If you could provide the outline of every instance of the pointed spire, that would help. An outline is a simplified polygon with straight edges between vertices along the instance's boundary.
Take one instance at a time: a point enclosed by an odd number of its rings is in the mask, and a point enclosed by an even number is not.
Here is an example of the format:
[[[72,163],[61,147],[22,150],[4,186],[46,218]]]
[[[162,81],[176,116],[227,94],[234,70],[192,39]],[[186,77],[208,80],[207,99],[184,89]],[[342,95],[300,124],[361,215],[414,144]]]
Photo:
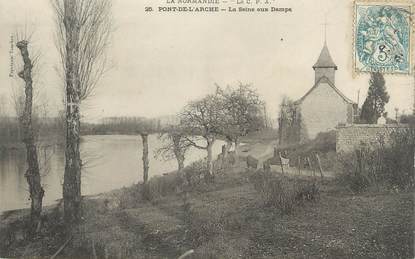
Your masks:
[[[332,58],[329,52],[326,41],[325,42],[323,48],[321,51],[320,55],[316,63],[314,64],[313,69],[320,68],[333,68],[337,71],[337,67]]]

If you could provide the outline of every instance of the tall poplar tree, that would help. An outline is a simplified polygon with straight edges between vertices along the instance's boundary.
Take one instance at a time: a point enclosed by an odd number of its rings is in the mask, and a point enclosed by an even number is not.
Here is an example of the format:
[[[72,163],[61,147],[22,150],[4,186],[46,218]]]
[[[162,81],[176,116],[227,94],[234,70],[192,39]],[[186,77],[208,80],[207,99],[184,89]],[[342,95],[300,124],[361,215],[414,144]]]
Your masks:
[[[52,0],[52,4],[56,15],[57,35],[57,47],[61,58],[65,92],[66,124],[65,170],[64,175],[63,191],[64,209],[64,217],[65,223],[69,226],[80,218],[81,194],[81,173],[82,163],[80,151],[80,130],[81,126],[80,122],[81,112],[80,107],[81,101],[89,97],[97,85],[107,66],[105,53],[109,43],[109,38],[111,31],[111,14],[112,4],[111,0]]]
[[[375,73],[371,73],[371,77],[369,81],[369,87],[367,96],[365,101],[362,107],[360,118],[362,122],[370,124],[375,124],[385,111],[385,106],[389,101],[390,97],[386,89],[385,80],[382,74],[378,72],[373,72]]]

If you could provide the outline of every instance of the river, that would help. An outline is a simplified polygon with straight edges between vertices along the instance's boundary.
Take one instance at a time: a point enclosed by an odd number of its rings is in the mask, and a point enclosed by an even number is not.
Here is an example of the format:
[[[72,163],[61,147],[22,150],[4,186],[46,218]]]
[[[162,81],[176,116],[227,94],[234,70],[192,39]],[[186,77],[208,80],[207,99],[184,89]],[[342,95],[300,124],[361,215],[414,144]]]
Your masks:
[[[142,180],[142,144],[140,136],[122,135],[96,135],[92,136],[82,136],[81,153],[84,165],[82,172],[82,195],[94,195],[134,184]],[[0,150],[0,212],[10,210],[30,207],[28,187],[24,174],[26,169],[25,150]],[[44,205],[49,205],[62,197],[62,189],[64,166],[64,151],[63,147],[55,145],[44,146],[40,145],[38,152],[42,177],[42,185],[45,190]],[[149,141],[150,177],[176,170],[177,164],[175,160],[166,160],[155,157],[155,152],[162,144],[156,135],[149,135]],[[185,165],[202,158],[206,157],[206,151],[193,148],[187,152]],[[213,150],[215,155],[220,153],[222,141],[216,141]]]

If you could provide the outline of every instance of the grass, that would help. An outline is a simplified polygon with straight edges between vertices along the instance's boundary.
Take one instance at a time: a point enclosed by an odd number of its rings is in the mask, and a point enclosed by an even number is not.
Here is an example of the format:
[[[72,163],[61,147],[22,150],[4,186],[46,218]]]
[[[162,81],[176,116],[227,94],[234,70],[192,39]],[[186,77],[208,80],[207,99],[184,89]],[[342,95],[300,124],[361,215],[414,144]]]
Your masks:
[[[207,184],[203,181],[193,185],[187,197],[171,185],[177,182],[174,174],[151,179],[152,189],[155,194],[150,201],[143,200],[139,184],[93,197],[85,197],[83,207],[83,218],[78,228],[73,230],[74,237],[60,255],[66,258],[93,257],[94,251],[98,258],[175,258],[192,248],[195,252],[190,258],[391,258],[413,258],[413,230],[414,192],[364,192],[356,195],[330,178],[318,179],[319,198],[311,202],[302,202],[296,205],[290,213],[281,213],[279,206],[268,206],[264,202],[264,197],[255,188],[255,179],[259,178],[258,172],[245,170],[245,162],[241,159],[235,166],[217,174],[213,184]],[[62,233],[61,206],[48,208],[45,212],[45,224],[38,238],[30,239],[20,235],[27,220],[27,211],[12,212],[2,216],[0,227],[0,257],[49,256],[56,252],[66,239]],[[294,183],[301,182],[299,193],[309,193],[306,187],[316,180],[304,175],[285,180]],[[276,173],[272,178],[281,179]]]
[[[253,184],[256,191],[258,191],[261,196],[263,203],[266,207],[272,207],[281,214],[290,214],[295,210],[297,206],[303,205],[304,202],[309,202],[316,201],[319,196],[319,185],[316,181],[308,179],[303,179],[299,177],[294,177],[283,174],[275,174],[270,171],[259,170],[250,175],[250,179]]]
[[[353,191],[357,192],[369,189],[382,189],[398,191],[414,189],[414,174],[415,131],[415,127],[402,132],[392,132],[390,141],[386,144],[382,138],[379,138],[376,148],[372,146],[360,146],[354,152],[347,154],[340,154],[339,159],[341,166],[341,173],[338,178],[343,184],[348,186]]]
[[[308,157],[314,168],[317,168],[317,162],[315,154],[319,154],[323,170],[332,171],[336,170],[337,157],[336,156],[336,131],[328,131],[330,132],[319,133],[315,139],[308,141],[304,143],[286,145],[279,148],[279,152],[286,153],[285,156],[290,159],[290,164],[297,166],[298,162],[298,158],[301,157],[301,162],[303,168],[305,163],[306,165],[305,159]]]
[[[241,167],[237,167],[226,174],[218,175],[215,183],[204,189],[196,189],[189,194],[187,213],[184,209],[183,197],[179,194],[175,194],[159,197],[156,202],[146,202],[140,199],[135,186],[115,191],[93,199],[86,199],[84,207],[88,208],[84,213],[84,219],[75,235],[74,241],[62,251],[62,255],[68,257],[91,255],[93,243],[98,257],[139,258],[175,258],[189,249],[195,249],[194,258],[295,258],[308,256],[314,258],[362,257],[369,258],[413,258],[413,228],[413,193],[407,193],[367,193],[356,196],[340,188],[333,181],[325,180],[320,185],[320,198],[318,202],[306,203],[296,208],[295,212],[288,215],[283,215],[273,208],[263,206],[260,195],[249,180],[250,174]],[[22,240],[6,246],[2,239],[0,255],[4,257],[27,255],[51,256],[65,240],[59,234],[59,224],[55,224],[55,229],[50,225],[46,226],[46,230],[36,241]],[[57,222],[57,210],[53,210],[47,214],[51,222]],[[128,198],[137,202],[121,207],[121,200]]]

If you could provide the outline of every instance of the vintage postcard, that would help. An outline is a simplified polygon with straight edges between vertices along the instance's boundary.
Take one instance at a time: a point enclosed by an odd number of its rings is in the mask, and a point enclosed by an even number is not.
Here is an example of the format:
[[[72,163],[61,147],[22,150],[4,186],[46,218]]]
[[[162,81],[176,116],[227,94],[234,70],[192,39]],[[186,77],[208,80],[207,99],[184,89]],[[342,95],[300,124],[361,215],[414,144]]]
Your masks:
[[[220,258],[414,258],[415,126],[414,0],[71,0],[0,0],[0,183],[0,258],[172,258],[177,259]]]

